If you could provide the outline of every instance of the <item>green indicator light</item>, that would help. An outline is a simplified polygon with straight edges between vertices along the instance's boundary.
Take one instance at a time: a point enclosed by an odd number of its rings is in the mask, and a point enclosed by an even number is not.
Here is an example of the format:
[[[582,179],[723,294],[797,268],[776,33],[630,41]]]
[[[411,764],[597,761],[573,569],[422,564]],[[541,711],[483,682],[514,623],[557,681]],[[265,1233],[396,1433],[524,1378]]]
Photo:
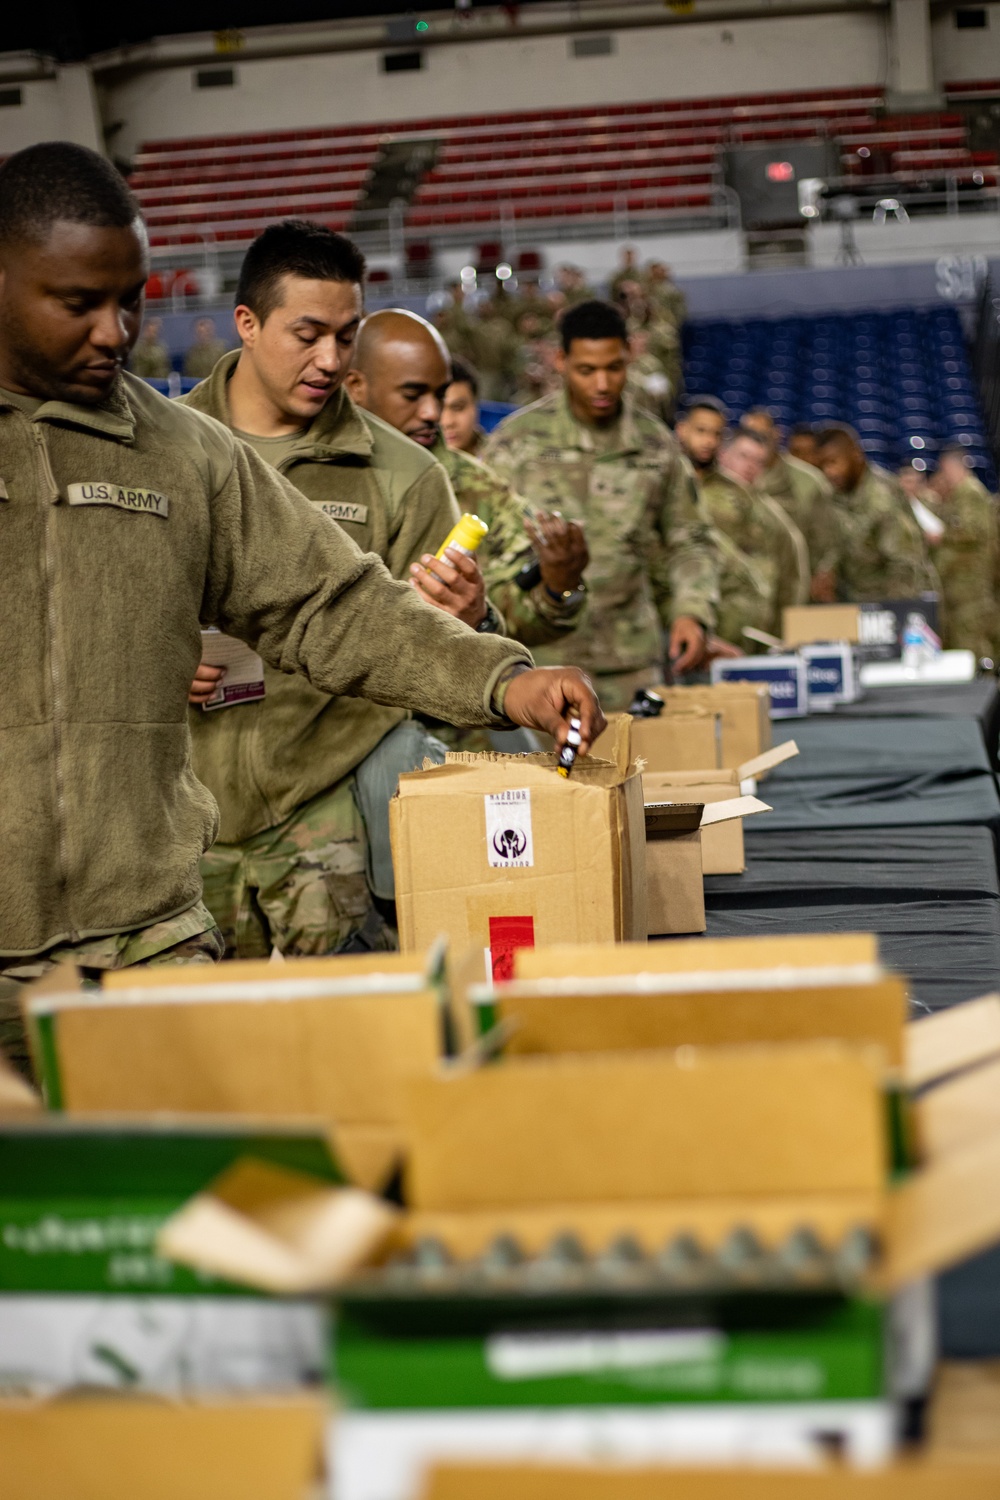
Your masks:
[[[429,23],[423,19],[415,23],[415,30],[418,32],[425,32],[429,30]]]

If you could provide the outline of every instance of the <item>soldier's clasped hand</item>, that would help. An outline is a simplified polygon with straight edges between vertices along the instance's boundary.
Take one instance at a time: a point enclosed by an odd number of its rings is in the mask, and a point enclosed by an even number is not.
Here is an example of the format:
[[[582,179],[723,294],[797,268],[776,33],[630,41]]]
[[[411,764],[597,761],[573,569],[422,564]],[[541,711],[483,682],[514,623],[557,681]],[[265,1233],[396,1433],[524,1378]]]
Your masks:
[[[477,560],[449,547],[442,559],[428,553],[422,556],[420,562],[410,565],[411,582],[421,598],[475,628],[483,621],[487,612],[485,583]]]
[[[534,546],[541,572],[542,583],[554,594],[569,592],[578,588],[589,559],[589,553],[583,528],[578,521],[565,519],[558,510],[552,512],[536,511],[534,519],[525,520],[526,530]]]

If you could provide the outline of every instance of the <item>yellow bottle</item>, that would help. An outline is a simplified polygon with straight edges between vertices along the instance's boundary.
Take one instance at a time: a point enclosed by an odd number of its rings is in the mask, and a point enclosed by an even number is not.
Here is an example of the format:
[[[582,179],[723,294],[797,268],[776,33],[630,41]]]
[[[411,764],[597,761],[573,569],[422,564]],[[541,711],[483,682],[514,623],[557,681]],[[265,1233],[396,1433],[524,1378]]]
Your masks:
[[[443,558],[446,550],[450,547],[468,556],[473,556],[483,539],[488,533],[489,527],[478,516],[465,512],[458,522],[452,529],[436,554],[437,559]]]

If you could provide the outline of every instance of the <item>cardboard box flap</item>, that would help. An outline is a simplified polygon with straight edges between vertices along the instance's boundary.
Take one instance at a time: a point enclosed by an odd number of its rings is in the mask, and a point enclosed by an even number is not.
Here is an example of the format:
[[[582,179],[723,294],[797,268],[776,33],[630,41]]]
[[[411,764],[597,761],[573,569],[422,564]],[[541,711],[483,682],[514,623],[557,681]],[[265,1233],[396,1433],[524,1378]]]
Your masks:
[[[433,765],[424,770],[400,774],[396,796],[440,795],[444,777],[454,781],[453,791],[461,795],[506,790],[511,786],[513,771],[520,786],[550,788],[555,781],[569,791],[582,784],[616,787],[639,773],[638,766],[627,764],[621,770],[615,761],[591,754],[577,759],[570,777],[564,779],[557,771],[557,756],[550,752],[511,755],[498,752],[471,753],[449,752],[445,765]]]
[[[0,1055],[0,1117],[14,1116],[40,1113],[43,1108],[41,1097],[13,1067]]]
[[[876,1280],[880,1290],[891,1292],[920,1277],[939,1273],[1000,1242],[1000,1194],[995,1190],[1000,1177],[1000,1129],[983,1139],[966,1144],[924,1167],[892,1191],[887,1200],[883,1259]]]
[[[737,769],[737,774],[740,780],[760,778],[779,765],[799,754],[797,743],[792,739],[774,746],[761,754],[741,764]]]
[[[703,828],[716,824],[772,810],[770,805],[752,796],[742,796],[740,797],[706,805],[703,810],[701,824]]]
[[[493,1005],[498,1018],[510,1026],[509,1053],[563,1053],[831,1040],[883,1047],[888,1065],[900,1065],[908,994],[902,980],[895,976],[860,984],[829,982],[818,986],[785,974],[783,988],[769,985],[757,989],[724,984],[727,976],[715,976],[715,989],[706,988],[702,974],[696,986],[671,985],[656,989],[644,981],[655,976],[627,976],[615,981],[516,981],[482,993]],[[672,981],[684,976],[665,975],[654,978]]]
[[[561,1500],[941,1500],[949,1495],[965,1500],[995,1500],[1000,1490],[1000,1458],[980,1455],[903,1460],[877,1469],[855,1468],[839,1463],[828,1467],[707,1467],[702,1469],[669,1465],[646,1467],[595,1464],[458,1461],[432,1467],[419,1500]]]
[[[518,1059],[479,1069],[455,1068],[407,1082],[410,1202],[418,1209],[437,1209],[689,1197],[873,1191],[885,1180],[887,1150],[881,1084],[884,1062],[880,1051],[824,1043],[775,1047],[683,1049],[678,1053],[621,1053]]]
[[[251,1159],[242,1159],[163,1223],[156,1240],[157,1251],[167,1259],[274,1294],[302,1294],[331,1288],[366,1264],[388,1239],[399,1215],[385,1201],[357,1189],[332,1187],[318,1179]]]
[[[322,1468],[327,1403],[318,1395],[227,1397],[175,1400],[101,1393],[41,1400],[0,1399],[0,1451],[4,1455],[0,1491],[7,1500],[169,1500],[305,1500]]]
[[[1000,1060],[996,1060],[951,1077],[918,1097],[913,1106],[919,1149],[923,1157],[932,1161],[944,1153],[973,1140],[978,1140],[1000,1129]]]
[[[907,1029],[907,1047],[905,1079],[910,1087],[916,1089],[991,1058],[1000,1056],[1000,995],[989,995],[979,999],[955,1005],[911,1024]]]
[[[691,804],[672,802],[646,802],[644,806],[645,818],[645,827],[647,838],[656,836],[696,831],[701,825],[705,808],[701,803]]]
[[[702,770],[652,771],[643,768],[643,783],[646,793],[666,791],[674,787],[700,788],[718,790],[720,796],[737,796],[741,778],[737,769],[725,768],[707,768]],[[658,800],[650,795],[649,800]]]
[[[743,938],[693,939],[650,945],[642,943],[569,944],[518,950],[514,958],[515,977],[529,979],[589,974],[594,975],[752,969],[773,969],[779,966],[820,967],[879,964],[877,936],[868,932]]]
[[[211,986],[221,996],[226,994],[265,998],[300,993],[321,994],[417,991],[443,974],[446,947],[442,942],[420,953],[379,952],[321,957],[297,957],[261,960],[227,960],[225,964],[211,969],[204,965],[169,965],[106,971],[101,978],[101,992],[134,991],[143,995],[151,990]],[[30,987],[31,997],[67,992],[74,986],[49,984],[46,989],[41,982]]]
[[[860,608],[855,604],[820,604],[785,607],[782,612],[782,635],[785,642],[791,648],[806,644],[844,641],[856,644],[860,638]]]

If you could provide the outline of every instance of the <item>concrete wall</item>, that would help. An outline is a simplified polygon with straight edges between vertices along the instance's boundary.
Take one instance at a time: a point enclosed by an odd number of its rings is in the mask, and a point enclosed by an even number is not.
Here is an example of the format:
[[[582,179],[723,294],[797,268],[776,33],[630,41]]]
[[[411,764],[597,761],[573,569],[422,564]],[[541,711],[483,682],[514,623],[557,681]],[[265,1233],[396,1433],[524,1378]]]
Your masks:
[[[56,78],[31,81],[21,84],[22,100],[21,105],[0,107],[0,158],[42,140],[65,139],[100,150],[104,149],[103,134],[94,86],[89,69],[85,64],[59,68]]]
[[[423,71],[386,75],[379,70],[379,52],[361,52],[236,63],[238,82],[232,90],[195,90],[192,68],[171,68],[142,74],[112,90],[106,103],[106,118],[123,122],[114,149],[128,156],[145,140],[176,136],[413,119],[421,116],[538,108],[548,103],[584,105],[668,97],[679,98],[877,83],[885,70],[884,19],[880,14],[844,14],[635,29],[616,33],[615,56],[574,60],[566,37],[519,38],[427,48]]]
[[[952,12],[946,12],[932,21],[931,40],[935,78],[938,85],[962,80],[993,79],[1000,77],[1000,4],[989,4],[983,7],[987,12],[987,29],[957,30]],[[969,4],[978,8],[977,0],[969,0]]]

